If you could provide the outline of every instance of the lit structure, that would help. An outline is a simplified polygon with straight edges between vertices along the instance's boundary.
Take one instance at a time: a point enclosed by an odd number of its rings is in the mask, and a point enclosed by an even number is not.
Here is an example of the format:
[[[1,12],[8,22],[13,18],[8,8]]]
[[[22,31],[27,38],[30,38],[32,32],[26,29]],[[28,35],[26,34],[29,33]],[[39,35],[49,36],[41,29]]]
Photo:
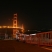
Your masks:
[[[18,13],[14,14],[13,21],[13,26],[0,26],[0,28],[13,28],[13,36],[12,34],[13,38],[16,38],[16,32],[19,30],[17,29],[22,29],[22,33],[24,30],[23,24],[22,27],[18,27],[17,20],[17,14]]]
[[[13,23],[13,29],[14,27],[13,32],[13,38],[16,38],[17,26],[17,14],[14,14]]]
[[[14,28],[11,26],[0,26],[0,28]]]
[[[13,23],[13,28],[16,28],[17,26],[17,14],[14,14]]]
[[[18,28],[22,29],[24,28],[19,27],[7,26],[0,26],[0,28]]]

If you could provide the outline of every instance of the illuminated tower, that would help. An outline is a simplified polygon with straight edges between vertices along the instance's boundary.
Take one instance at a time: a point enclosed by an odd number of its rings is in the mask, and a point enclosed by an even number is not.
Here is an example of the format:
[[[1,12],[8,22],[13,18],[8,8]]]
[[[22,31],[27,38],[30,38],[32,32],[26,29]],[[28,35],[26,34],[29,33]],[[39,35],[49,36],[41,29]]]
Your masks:
[[[16,38],[17,26],[17,14],[14,14],[13,23],[13,38]]]
[[[14,14],[13,23],[13,28],[16,28],[17,26],[17,14]]]

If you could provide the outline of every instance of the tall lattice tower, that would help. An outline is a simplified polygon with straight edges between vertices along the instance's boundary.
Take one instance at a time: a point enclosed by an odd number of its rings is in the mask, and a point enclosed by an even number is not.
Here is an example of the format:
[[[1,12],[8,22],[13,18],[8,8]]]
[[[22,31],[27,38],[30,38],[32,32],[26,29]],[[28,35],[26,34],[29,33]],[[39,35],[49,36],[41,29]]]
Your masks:
[[[13,38],[16,38],[17,26],[17,14],[14,14],[13,23]]]

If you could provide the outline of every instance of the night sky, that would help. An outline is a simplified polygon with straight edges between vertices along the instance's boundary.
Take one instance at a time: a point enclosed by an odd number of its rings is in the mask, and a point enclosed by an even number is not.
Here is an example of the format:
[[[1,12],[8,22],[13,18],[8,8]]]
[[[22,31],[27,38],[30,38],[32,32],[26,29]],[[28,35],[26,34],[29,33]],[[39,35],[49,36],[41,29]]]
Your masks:
[[[51,2],[41,2],[27,1],[19,1],[21,2],[17,1],[0,1],[0,25],[12,25],[12,22],[13,14],[16,13],[18,14],[18,24],[19,26],[23,24],[24,24],[24,28],[27,29],[37,30],[41,29],[39,30],[44,29],[52,29],[52,6]]]

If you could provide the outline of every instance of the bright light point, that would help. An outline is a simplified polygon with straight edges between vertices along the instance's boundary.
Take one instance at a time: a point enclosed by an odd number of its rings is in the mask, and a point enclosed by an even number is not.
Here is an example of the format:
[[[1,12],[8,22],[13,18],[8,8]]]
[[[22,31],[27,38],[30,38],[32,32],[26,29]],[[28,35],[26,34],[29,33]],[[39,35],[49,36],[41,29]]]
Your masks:
[[[35,34],[29,34],[32,35],[37,35]]]

